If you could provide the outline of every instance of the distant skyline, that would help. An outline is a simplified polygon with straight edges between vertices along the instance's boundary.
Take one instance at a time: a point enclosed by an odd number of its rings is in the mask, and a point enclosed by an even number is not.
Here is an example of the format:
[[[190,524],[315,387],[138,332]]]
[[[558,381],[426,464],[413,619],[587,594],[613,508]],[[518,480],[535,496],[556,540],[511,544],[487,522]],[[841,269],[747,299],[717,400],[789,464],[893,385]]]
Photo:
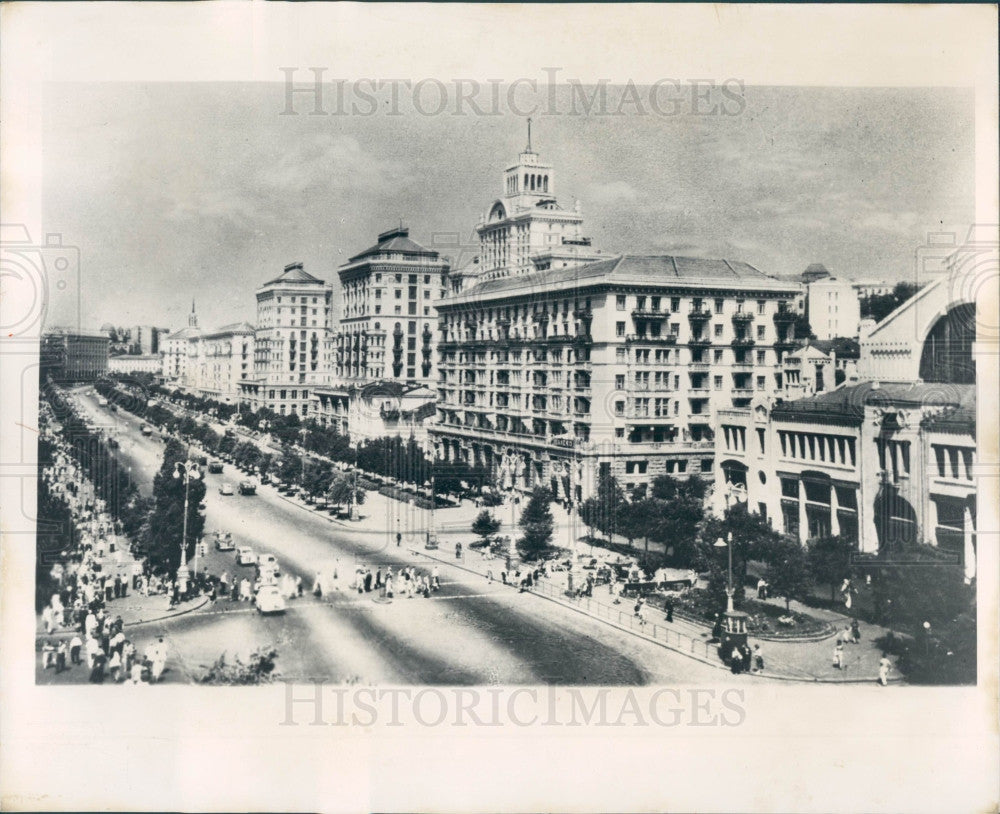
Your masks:
[[[415,240],[464,264],[474,255],[474,225],[501,191],[501,174],[526,144],[526,118],[509,113],[493,116],[460,115],[282,116],[284,89],[280,83],[128,84],[49,84],[45,101],[43,225],[80,249],[84,327],[146,325],[184,327],[193,296],[202,327],[255,319],[254,290],[292,261],[302,261],[307,271],[337,285],[336,267],[375,242],[378,233],[404,222]],[[906,280],[928,232],[965,231],[974,218],[973,93],[954,89],[747,88],[741,116],[536,115],[531,132],[534,150],[555,169],[555,195],[567,210],[579,199],[593,246],[607,253],[694,255],[744,261],[770,274],[794,274],[820,262],[835,275],[857,279]]]

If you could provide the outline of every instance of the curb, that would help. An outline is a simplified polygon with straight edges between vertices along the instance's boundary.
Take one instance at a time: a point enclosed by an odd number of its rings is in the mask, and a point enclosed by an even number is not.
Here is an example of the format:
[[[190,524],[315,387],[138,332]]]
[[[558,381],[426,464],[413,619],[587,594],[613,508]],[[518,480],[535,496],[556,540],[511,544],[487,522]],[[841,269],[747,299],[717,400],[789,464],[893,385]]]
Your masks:
[[[727,673],[731,672],[730,668],[718,661],[703,658],[696,654],[673,647],[666,643],[623,626],[611,620],[597,616],[573,604],[528,589],[526,593],[548,601],[579,613],[585,616],[659,646],[670,651],[715,668]],[[865,678],[849,679],[810,677],[798,677],[765,671],[751,674],[765,678],[798,683],[813,684],[864,684],[877,683],[877,676]],[[414,554],[420,554],[434,560],[463,570],[482,578],[482,574],[465,565],[452,560],[444,559],[418,549],[408,548],[407,550]],[[893,684],[903,683],[901,678],[891,678],[888,683]]]
[[[174,618],[189,614],[204,607],[209,601],[209,597],[203,595],[200,602],[193,606],[174,613],[168,613],[161,616],[145,619],[141,619],[124,624],[130,626],[143,625]]]

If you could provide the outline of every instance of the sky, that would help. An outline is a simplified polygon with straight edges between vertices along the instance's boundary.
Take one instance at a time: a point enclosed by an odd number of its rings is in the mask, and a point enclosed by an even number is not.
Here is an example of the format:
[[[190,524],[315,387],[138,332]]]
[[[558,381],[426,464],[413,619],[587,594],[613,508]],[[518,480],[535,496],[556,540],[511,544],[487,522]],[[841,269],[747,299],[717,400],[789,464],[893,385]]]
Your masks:
[[[526,145],[526,117],[502,104],[497,115],[481,115],[468,105],[456,116],[450,103],[439,115],[431,93],[414,103],[406,94],[396,116],[383,104],[374,114],[315,115],[311,98],[295,97],[296,115],[287,115],[283,83],[59,83],[46,86],[43,138],[43,228],[79,249],[83,327],[146,325],[183,327],[194,297],[202,327],[255,319],[255,289],[291,262],[302,261],[307,271],[336,285],[336,268],[375,242],[378,233],[405,222],[412,238],[464,264],[475,252],[474,226],[500,193],[502,172]],[[973,94],[960,89],[746,88],[738,105],[716,106],[728,113],[698,114],[686,102],[659,116],[646,103],[584,109],[568,88],[558,88],[559,104],[533,117],[532,142],[541,160],[554,166],[556,197],[567,210],[579,199],[593,246],[608,254],[672,254],[741,260],[769,274],[797,274],[814,262],[850,279],[897,280],[912,276],[916,254],[931,232],[965,231],[974,219]],[[324,112],[336,102],[332,87],[327,88]],[[358,102],[348,89],[347,108]]]

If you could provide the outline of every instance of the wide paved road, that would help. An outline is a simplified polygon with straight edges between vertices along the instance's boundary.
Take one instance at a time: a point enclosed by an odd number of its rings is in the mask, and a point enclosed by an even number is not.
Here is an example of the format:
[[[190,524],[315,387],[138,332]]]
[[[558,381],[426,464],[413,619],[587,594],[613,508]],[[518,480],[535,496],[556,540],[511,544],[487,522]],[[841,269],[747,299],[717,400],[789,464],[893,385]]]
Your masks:
[[[238,483],[240,473],[228,465],[224,474],[207,476],[207,533],[217,529],[232,531],[236,543],[276,555],[285,571],[302,576],[308,589],[319,570],[329,579],[335,569],[342,587],[317,600],[310,596],[293,602],[284,616],[260,617],[246,604],[221,599],[205,611],[132,629],[140,646],[155,635],[164,635],[171,654],[168,680],[193,681],[223,652],[245,654],[255,647],[273,644],[279,652],[279,669],[285,678],[371,683],[625,685],[721,681],[726,674],[536,596],[514,590],[445,564],[440,565],[442,588],[432,599],[398,597],[388,602],[349,590],[347,584],[357,564],[372,567],[415,565],[428,571],[435,562],[388,544],[386,531],[347,528],[284,498],[267,486],[252,497],[219,495],[221,482]],[[134,475],[146,493],[162,456],[162,442],[141,437],[135,418],[98,407],[96,396],[77,390],[77,397],[101,425],[113,425]],[[215,552],[209,542],[210,556],[199,564],[215,574],[243,575],[232,554]]]

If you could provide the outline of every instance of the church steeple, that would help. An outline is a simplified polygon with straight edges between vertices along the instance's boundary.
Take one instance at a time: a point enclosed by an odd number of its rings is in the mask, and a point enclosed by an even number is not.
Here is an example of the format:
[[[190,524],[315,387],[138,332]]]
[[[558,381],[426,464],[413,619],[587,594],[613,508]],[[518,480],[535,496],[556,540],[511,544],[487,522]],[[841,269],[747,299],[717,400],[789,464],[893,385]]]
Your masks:
[[[195,309],[195,301],[193,297],[191,312],[188,318],[188,323],[189,327],[198,327],[198,321]]]

